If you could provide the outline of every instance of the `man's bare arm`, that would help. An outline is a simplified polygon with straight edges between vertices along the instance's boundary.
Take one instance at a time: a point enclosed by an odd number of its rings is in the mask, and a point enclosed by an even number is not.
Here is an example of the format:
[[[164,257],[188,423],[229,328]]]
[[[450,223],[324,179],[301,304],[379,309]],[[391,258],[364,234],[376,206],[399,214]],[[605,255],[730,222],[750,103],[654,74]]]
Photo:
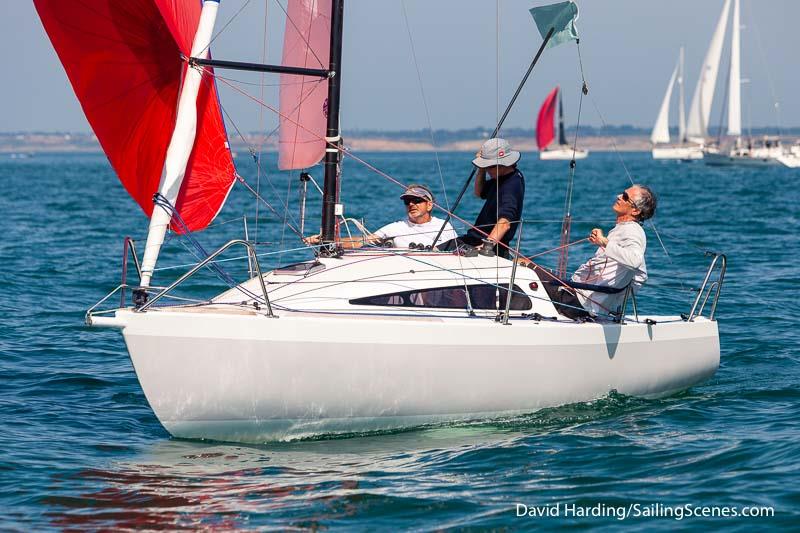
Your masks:
[[[509,220],[503,217],[500,217],[488,237],[488,239],[494,242],[500,242],[504,236],[509,230],[511,226],[511,224]]]

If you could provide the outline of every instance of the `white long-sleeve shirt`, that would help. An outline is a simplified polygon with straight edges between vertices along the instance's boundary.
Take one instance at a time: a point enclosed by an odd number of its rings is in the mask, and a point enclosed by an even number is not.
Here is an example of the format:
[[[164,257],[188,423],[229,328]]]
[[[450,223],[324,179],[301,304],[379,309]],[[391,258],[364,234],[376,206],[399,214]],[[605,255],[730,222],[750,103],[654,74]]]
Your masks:
[[[599,247],[594,256],[579,267],[573,275],[572,280],[577,282],[623,289],[632,283],[634,293],[648,280],[645,260],[646,236],[642,226],[636,221],[618,223],[607,235],[608,243],[605,247]],[[577,290],[577,297],[585,309],[595,315],[618,311],[624,299],[624,291],[612,294],[586,290]]]

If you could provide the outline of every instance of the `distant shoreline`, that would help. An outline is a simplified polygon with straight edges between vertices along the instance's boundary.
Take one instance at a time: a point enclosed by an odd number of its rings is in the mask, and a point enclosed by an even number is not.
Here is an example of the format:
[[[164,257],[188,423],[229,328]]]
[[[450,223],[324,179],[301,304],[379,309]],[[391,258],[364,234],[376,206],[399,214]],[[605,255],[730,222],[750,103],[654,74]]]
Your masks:
[[[352,150],[366,152],[475,152],[490,133],[480,129],[455,131],[435,131],[436,146],[432,145],[430,132],[422,131],[400,132],[354,132],[344,135],[346,146]],[[88,133],[47,132],[17,133],[0,133],[0,154],[23,156],[39,153],[103,153],[95,135]],[[595,128],[587,128],[587,134],[579,137],[577,147],[597,152],[611,152],[615,150],[629,152],[650,152],[649,132],[629,128],[616,127],[620,134],[615,136],[597,135]],[[265,152],[277,152],[277,136],[266,138],[261,134],[245,134],[245,139],[231,139],[231,149],[235,152],[247,152],[252,147],[260,147]],[[533,131],[511,129],[503,133],[515,149],[527,152],[536,152],[537,148]],[[800,128],[785,129],[784,139],[787,144],[800,139]],[[769,130],[755,131],[753,136],[767,134]],[[567,138],[574,139],[574,131]]]

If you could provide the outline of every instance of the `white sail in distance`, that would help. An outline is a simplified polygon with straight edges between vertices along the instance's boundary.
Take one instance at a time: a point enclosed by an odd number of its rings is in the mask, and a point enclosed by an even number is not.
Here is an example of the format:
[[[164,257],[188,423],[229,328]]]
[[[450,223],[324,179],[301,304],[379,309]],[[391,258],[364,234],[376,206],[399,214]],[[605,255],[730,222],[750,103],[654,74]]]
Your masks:
[[[656,120],[650,139],[653,144],[664,143],[669,143],[670,141],[668,121],[670,101],[675,81],[678,74],[678,65],[673,71]]]
[[[722,12],[713,35],[701,69],[690,107],[687,129],[687,135],[693,140],[703,142],[707,136],[707,128],[709,121],[716,83],[731,0],[725,0]]]
[[[740,0],[734,0],[734,4],[732,24],[731,53],[731,58],[729,78],[728,123],[728,127],[727,134],[731,136],[741,136],[741,95],[740,50]]]
[[[679,88],[679,143],[686,143],[686,127],[684,83],[685,78],[684,71],[684,48],[681,46],[679,56],[679,68],[677,81]]]

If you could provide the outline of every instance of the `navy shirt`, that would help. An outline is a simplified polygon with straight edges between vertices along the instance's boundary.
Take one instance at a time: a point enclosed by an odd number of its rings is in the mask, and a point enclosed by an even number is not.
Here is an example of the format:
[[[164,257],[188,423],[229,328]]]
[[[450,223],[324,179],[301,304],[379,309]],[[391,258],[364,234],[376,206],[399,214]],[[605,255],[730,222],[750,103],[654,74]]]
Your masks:
[[[500,241],[508,246],[517,230],[518,222],[522,217],[525,188],[524,178],[521,172],[517,169],[513,172],[497,179],[490,179],[485,183],[481,196],[486,201],[477,218],[474,225],[489,235],[499,218],[505,218],[511,222],[511,227]],[[471,227],[464,240],[467,244],[477,245],[486,237]]]

